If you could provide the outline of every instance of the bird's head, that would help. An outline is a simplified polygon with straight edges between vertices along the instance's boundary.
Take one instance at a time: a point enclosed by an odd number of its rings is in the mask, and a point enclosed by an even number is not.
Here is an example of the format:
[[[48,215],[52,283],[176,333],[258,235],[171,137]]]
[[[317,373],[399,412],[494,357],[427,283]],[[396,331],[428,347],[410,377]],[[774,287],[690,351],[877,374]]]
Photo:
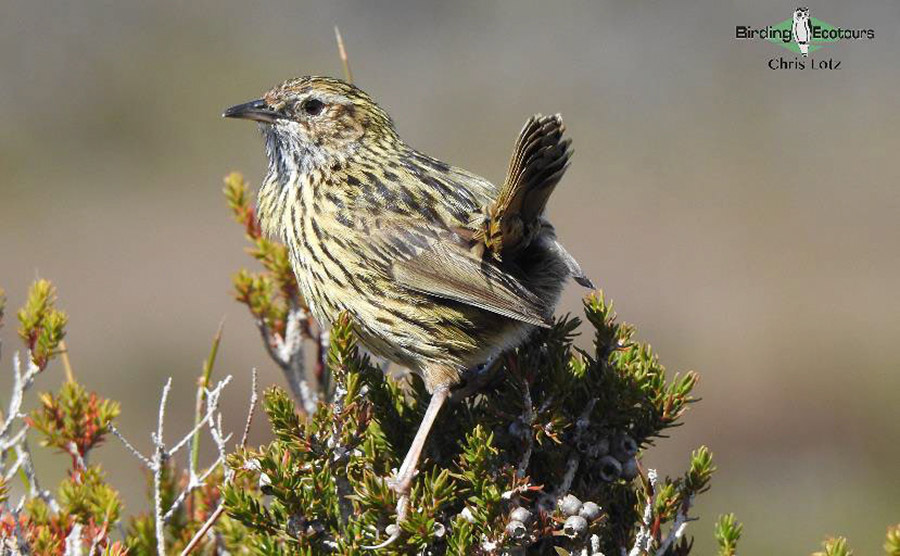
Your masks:
[[[363,91],[341,80],[325,77],[307,76],[286,81],[267,92],[262,98],[228,108],[222,116],[257,121],[265,137],[270,164],[283,167],[290,164],[302,172],[349,157],[363,145],[386,146],[399,140],[390,117]]]
[[[808,20],[810,15],[808,7],[798,7],[793,14],[793,18],[795,22],[802,22]]]

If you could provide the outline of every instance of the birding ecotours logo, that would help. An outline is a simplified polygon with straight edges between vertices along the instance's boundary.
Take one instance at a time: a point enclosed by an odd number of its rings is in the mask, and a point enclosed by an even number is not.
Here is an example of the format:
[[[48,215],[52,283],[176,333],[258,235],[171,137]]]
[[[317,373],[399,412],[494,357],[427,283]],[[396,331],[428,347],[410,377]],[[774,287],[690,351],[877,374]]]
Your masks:
[[[871,28],[849,28],[836,26],[811,16],[809,7],[798,7],[793,12],[791,17],[775,24],[762,27],[736,25],[735,39],[744,40],[763,40],[782,47],[800,56],[788,61],[783,57],[769,59],[770,69],[840,69],[841,62],[832,58],[806,61],[810,54],[841,42],[865,40],[873,40],[876,32]]]

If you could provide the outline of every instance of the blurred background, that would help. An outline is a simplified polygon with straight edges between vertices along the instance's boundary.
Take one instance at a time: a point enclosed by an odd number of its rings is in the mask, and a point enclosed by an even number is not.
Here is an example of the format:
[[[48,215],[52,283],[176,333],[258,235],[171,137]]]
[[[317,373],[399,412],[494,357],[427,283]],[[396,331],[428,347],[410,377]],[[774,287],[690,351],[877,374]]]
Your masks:
[[[342,75],[331,28],[337,23],[343,31],[356,82],[387,108],[408,143],[494,180],[502,180],[515,134],[532,112],[562,112],[577,150],[573,166],[551,202],[551,215],[562,239],[643,340],[651,342],[670,370],[698,370],[703,400],[645,462],[665,473],[680,473],[694,447],[705,442],[714,451],[719,469],[710,492],[699,499],[689,533],[696,536],[699,555],[713,552],[713,522],[718,514],[733,510],[746,525],[742,553],[810,553],[826,534],[846,534],[861,555],[879,552],[886,526],[900,519],[900,368],[900,164],[900,69],[900,4],[886,1],[861,2],[815,1],[811,14],[841,28],[875,28],[876,40],[842,43],[813,55],[842,61],[838,71],[771,71],[768,60],[793,53],[767,42],[734,40],[735,25],[765,26],[789,18],[795,5],[783,2],[456,2],[430,6],[412,0],[392,3],[205,0],[182,2],[5,0],[0,26],[0,283],[8,292],[10,310],[21,305],[28,285],[36,275],[54,280],[70,319],[68,342],[75,373],[87,386],[124,403],[120,429],[146,451],[161,388],[168,375],[175,381],[168,426],[171,435],[190,426],[195,379],[220,319],[227,319],[217,375],[236,375],[225,396],[234,429],[244,420],[251,367],[260,368],[262,386],[284,382],[265,353],[248,313],[230,296],[230,274],[248,264],[241,229],[230,220],[221,191],[223,175],[239,169],[256,185],[264,173],[263,145],[253,125],[221,119],[222,108],[251,99],[285,78],[306,74]],[[129,512],[145,509],[143,473],[117,441],[96,453],[125,497]],[[6,392],[15,340],[15,318],[3,329],[2,392]],[[57,389],[63,373],[57,364],[39,378],[38,390]],[[559,312],[579,311],[581,291],[572,285]],[[264,442],[266,423],[257,418],[251,443]],[[38,469],[58,473],[46,449]]]

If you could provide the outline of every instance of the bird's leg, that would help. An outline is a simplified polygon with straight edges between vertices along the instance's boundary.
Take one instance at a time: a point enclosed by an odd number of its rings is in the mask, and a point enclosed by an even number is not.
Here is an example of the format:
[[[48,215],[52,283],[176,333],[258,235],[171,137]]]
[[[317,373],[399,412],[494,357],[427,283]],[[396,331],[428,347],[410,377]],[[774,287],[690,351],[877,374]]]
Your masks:
[[[376,549],[386,547],[399,537],[400,532],[399,523],[405,520],[408,508],[410,490],[424,446],[434,422],[449,393],[449,386],[437,386],[433,392],[424,416],[412,443],[396,475],[389,482],[389,486],[399,495],[396,510],[398,516],[388,539],[377,546],[364,547],[370,549]]]
[[[439,386],[434,390],[424,416],[418,430],[398,472],[392,480],[390,485],[401,498],[407,497],[426,441],[437,415],[448,396],[449,388],[445,386]],[[398,521],[402,521],[405,516],[405,505],[400,512],[400,507],[398,502]]]

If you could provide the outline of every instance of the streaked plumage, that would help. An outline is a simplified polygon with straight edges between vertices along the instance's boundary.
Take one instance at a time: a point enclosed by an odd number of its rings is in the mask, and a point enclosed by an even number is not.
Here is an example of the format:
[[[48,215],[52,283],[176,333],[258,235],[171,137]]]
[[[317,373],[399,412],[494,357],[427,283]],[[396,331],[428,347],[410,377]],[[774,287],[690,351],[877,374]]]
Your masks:
[[[567,277],[574,276],[581,284],[590,285],[573,258],[563,248],[543,215],[545,204],[567,167],[571,153],[560,116],[529,118],[517,141],[505,183],[499,188],[485,179],[416,151],[400,139],[389,116],[363,91],[339,80],[321,77],[303,77],[280,84],[261,99],[229,109],[224,115],[259,120],[269,161],[268,172],[259,194],[258,208],[262,229],[286,243],[303,296],[319,321],[327,324],[344,310],[352,316],[362,342],[373,351],[422,375],[429,390],[440,394],[434,414],[450,386],[458,383],[463,372],[520,343],[536,326],[547,326]],[[399,475],[411,474],[418,456],[414,446]]]
[[[504,192],[485,179],[416,151],[399,138],[388,115],[358,88],[333,78],[307,77],[287,81],[265,95],[266,106],[288,117],[261,124],[269,160],[268,173],[259,195],[259,215],[263,230],[288,244],[303,296],[320,322],[329,322],[343,310],[353,316],[362,342],[373,351],[422,374],[430,390],[439,384],[456,383],[459,372],[485,362],[491,355],[515,345],[536,325],[547,324],[566,278],[573,270],[580,279],[580,269],[556,241],[552,226],[541,217],[545,201],[566,168],[570,153],[559,116],[531,118],[521,134]],[[311,98],[323,102],[322,113],[310,117],[301,106]]]

